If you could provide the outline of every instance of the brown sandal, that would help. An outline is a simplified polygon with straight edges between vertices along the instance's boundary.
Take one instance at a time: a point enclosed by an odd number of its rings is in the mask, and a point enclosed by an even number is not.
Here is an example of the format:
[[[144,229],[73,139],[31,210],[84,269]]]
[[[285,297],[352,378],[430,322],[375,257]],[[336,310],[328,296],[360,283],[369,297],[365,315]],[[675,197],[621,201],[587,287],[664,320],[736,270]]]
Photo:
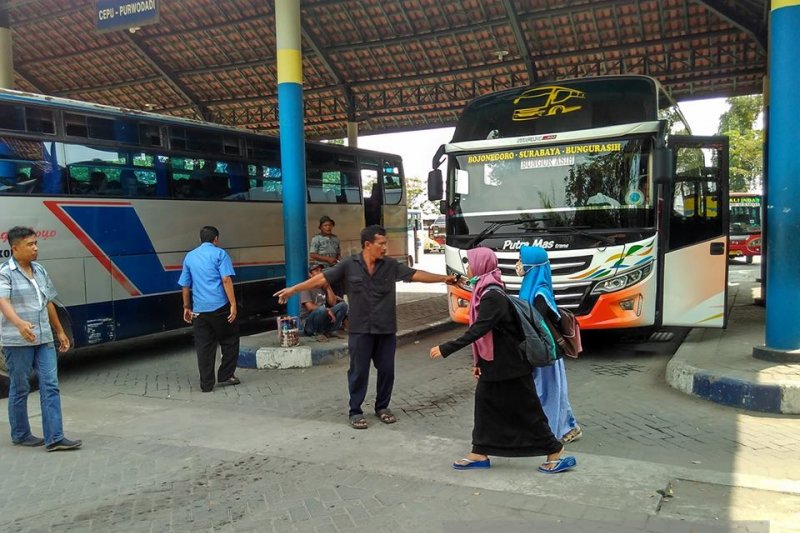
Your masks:
[[[396,423],[397,419],[393,413],[388,409],[382,409],[382,410],[375,412],[381,422],[385,424],[391,424]]]
[[[350,424],[352,428],[361,430],[368,428],[368,423],[366,419],[363,415],[354,415],[350,417]]]

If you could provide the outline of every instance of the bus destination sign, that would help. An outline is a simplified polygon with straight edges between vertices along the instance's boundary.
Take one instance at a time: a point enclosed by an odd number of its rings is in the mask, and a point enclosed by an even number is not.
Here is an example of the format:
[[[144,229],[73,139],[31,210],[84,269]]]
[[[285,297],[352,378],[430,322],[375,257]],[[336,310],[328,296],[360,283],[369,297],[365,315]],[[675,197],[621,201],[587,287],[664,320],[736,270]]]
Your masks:
[[[743,195],[741,196],[731,196],[729,199],[729,204],[732,206],[755,207],[760,207],[761,203],[761,197],[757,195],[747,196]]]
[[[126,29],[134,29],[141,26],[158,22],[158,0],[96,0],[95,9],[96,24],[98,31],[102,32]]]

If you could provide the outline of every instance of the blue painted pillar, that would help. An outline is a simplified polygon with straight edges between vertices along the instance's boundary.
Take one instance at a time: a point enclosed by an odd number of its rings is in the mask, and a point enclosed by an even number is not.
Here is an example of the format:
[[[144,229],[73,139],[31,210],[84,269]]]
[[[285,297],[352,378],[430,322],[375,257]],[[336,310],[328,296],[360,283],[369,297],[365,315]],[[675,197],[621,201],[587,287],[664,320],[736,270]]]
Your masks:
[[[768,203],[765,210],[769,231],[767,252],[766,347],[768,351],[787,352],[800,349],[800,322],[797,317],[800,298],[800,247],[796,241],[800,232],[800,160],[796,156],[800,135],[796,126],[800,123],[800,97],[797,91],[800,86],[800,48],[798,44],[798,29],[800,25],[800,0],[772,0],[769,45],[770,108],[768,158],[769,177],[767,187]]]
[[[300,10],[299,0],[275,0],[276,23],[279,121],[283,193],[283,215],[287,287],[305,281],[308,271],[308,255],[306,207],[305,155],[303,111],[302,67]],[[288,313],[293,316],[300,316],[299,295],[291,297],[288,303]]]

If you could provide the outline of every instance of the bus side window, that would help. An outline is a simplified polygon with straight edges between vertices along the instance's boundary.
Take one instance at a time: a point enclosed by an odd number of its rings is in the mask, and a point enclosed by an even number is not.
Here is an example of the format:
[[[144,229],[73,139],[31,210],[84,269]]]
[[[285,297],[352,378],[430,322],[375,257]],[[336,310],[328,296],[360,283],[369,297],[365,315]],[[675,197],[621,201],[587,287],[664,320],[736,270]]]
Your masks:
[[[63,194],[64,189],[62,173],[55,155],[51,153],[54,149],[55,143],[49,143],[13,138],[0,137],[0,194],[47,194],[58,195]]]
[[[401,181],[399,163],[394,161],[385,161],[383,167],[383,177],[384,199],[384,204],[389,205],[397,205],[401,203],[403,194],[403,185]]]
[[[249,164],[247,168],[249,182],[248,199],[259,201],[272,201],[277,202],[282,200],[282,192],[281,169],[278,163],[273,164],[259,164]]]

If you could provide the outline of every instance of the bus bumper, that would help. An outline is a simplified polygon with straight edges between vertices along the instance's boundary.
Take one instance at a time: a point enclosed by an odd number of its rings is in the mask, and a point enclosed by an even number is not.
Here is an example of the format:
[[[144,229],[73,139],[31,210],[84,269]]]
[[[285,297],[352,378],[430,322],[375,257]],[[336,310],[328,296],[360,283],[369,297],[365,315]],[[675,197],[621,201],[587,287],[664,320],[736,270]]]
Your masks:
[[[590,313],[576,317],[582,329],[621,329],[648,326],[654,323],[653,313],[648,308],[653,308],[652,301],[650,307],[644,304],[654,296],[647,293],[651,286],[647,281],[613,293],[604,294],[598,297]],[[449,286],[448,291],[448,307],[451,320],[458,323],[468,324],[469,318],[469,309],[472,293],[455,286]]]
[[[455,286],[448,286],[448,307],[451,320],[458,323],[467,324],[469,317],[469,307],[472,295],[472,293]]]
[[[644,293],[647,287],[647,283],[640,283],[623,290],[599,296],[592,309],[587,315],[575,316],[582,329],[619,329],[632,328],[652,325],[654,320],[645,310],[646,297]]]

